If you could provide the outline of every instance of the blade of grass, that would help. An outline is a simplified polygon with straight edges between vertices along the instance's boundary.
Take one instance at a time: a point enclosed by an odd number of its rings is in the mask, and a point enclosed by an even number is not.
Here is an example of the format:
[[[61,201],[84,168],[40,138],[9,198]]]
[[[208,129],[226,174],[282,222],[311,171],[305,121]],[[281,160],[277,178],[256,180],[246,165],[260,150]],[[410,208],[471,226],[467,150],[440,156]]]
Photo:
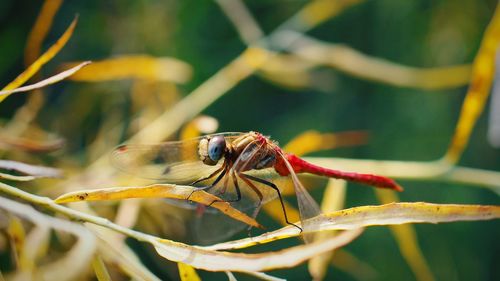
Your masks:
[[[402,255],[410,267],[417,280],[422,281],[431,281],[436,280],[420,248],[416,232],[412,225],[404,224],[406,225],[394,225],[389,227],[397,243]],[[388,204],[392,202],[400,202],[398,195],[395,192],[387,190],[384,191],[380,190],[374,190],[380,203],[384,204]]]
[[[232,207],[229,202],[224,202],[219,198],[202,190],[194,192],[193,187],[167,184],[154,184],[149,186],[137,187],[118,187],[90,190],[75,191],[62,195],[55,200],[56,203],[66,203],[84,201],[109,200],[119,200],[133,198],[168,198],[186,200],[189,196],[189,200],[195,202],[218,209],[225,214],[235,219],[254,227],[263,228],[260,224],[242,212]]]
[[[90,64],[90,61],[86,61],[72,68],[50,77],[39,82],[34,84],[10,90],[4,90],[0,91],[0,102],[3,100],[2,97],[4,98],[13,93],[24,92],[30,91],[34,89],[38,89],[58,82],[72,75],[88,64]]]
[[[40,13],[39,13],[34,25],[31,30],[27,40],[25,52],[25,65],[28,66],[32,64],[40,55],[42,43],[49,31],[52,25],[53,20],[55,15],[59,9],[63,1],[61,0],[48,0],[43,3]]]
[[[349,229],[372,226],[389,225],[395,225],[411,223],[439,223],[461,221],[486,220],[500,219],[500,206],[480,205],[440,204],[427,203],[423,202],[408,203],[394,203],[377,206],[363,206],[346,209],[321,215],[309,220],[311,227],[308,231],[344,230]],[[211,246],[203,247],[204,249],[217,250],[239,249],[250,247],[255,245],[295,236],[299,234],[297,229],[292,226],[285,226],[287,227],[258,236],[216,244]]]
[[[495,12],[484,34],[480,48],[473,62],[472,75],[470,85],[463,103],[458,122],[450,144],[446,153],[443,157],[443,160],[449,163],[454,164],[458,162],[469,141],[473,129],[481,113],[483,112],[486,101],[489,95],[494,73],[494,65],[495,57],[500,41],[500,4],[497,4]]]
[[[181,262],[177,262],[180,279],[182,281],[191,281],[189,280],[196,281],[200,281],[201,279],[194,268],[188,265]]]
[[[2,89],[3,91],[8,90],[16,89],[30,79],[34,74],[38,72],[40,68],[53,58],[65,45],[70,38],[73,32],[77,22],[77,16],[72,22],[68,28],[63,34],[57,41],[54,45],[53,45],[40,57],[32,64],[21,74],[13,81],[6,86]],[[0,97],[0,103],[6,96],[4,95]]]

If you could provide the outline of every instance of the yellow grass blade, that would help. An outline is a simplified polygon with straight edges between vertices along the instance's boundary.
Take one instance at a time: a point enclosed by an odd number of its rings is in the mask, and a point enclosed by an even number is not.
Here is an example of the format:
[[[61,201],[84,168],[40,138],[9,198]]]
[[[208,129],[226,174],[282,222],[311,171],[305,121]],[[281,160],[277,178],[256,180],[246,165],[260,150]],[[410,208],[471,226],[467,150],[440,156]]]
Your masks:
[[[468,143],[471,134],[475,124],[481,113],[483,112],[486,101],[489,95],[494,73],[494,64],[495,58],[500,41],[500,4],[497,4],[497,7],[489,25],[486,30],[479,50],[473,63],[472,74],[470,85],[461,110],[459,119],[450,145],[443,159],[448,162],[454,164],[459,160]]]
[[[311,258],[316,255],[344,246],[356,238],[362,233],[362,229],[355,229],[346,231],[334,238],[324,241],[320,241],[305,245],[301,245],[275,252],[270,252],[255,254],[251,254],[224,252],[211,251],[198,247],[187,247],[183,244],[170,241],[167,243],[161,244],[151,241],[160,255],[169,260],[181,262],[188,264],[196,268],[212,271],[223,271],[246,272],[265,271],[280,268],[288,268],[293,267]]]
[[[62,176],[62,171],[54,168],[47,167],[28,164],[21,162],[10,160],[0,160],[0,169],[8,170],[12,171],[16,171],[25,175],[34,177],[35,178],[45,177],[52,178],[57,178]],[[11,179],[17,178],[22,181],[23,179],[18,176],[14,176],[10,175],[2,174],[3,177],[12,177]],[[30,179],[25,177],[24,180],[28,180]]]
[[[117,187],[101,189],[75,191],[62,195],[53,201],[57,203],[65,203],[83,201],[118,200],[133,198],[168,198],[184,200],[189,197],[190,201],[196,202],[204,205],[208,205],[219,210],[230,217],[240,221],[253,227],[263,228],[259,223],[242,212],[234,208],[227,202],[213,202],[221,199],[209,193],[202,191],[197,191],[193,193],[193,187],[168,184],[154,184],[149,186],[137,187]]]
[[[70,38],[73,32],[77,22],[77,18],[75,18],[67,29],[54,45],[53,45],[40,57],[13,81],[3,88],[2,90],[9,90],[16,89],[27,81],[44,65],[49,61],[63,48]],[[0,103],[7,96],[3,95],[0,98]]]
[[[310,227],[309,231],[344,230],[370,226],[385,225],[395,225],[411,223],[437,223],[461,221],[500,219],[500,206],[482,205],[438,204],[419,202],[415,203],[394,203],[376,206],[366,206],[350,208],[321,215],[309,220]],[[240,249],[289,237],[297,236],[299,231],[294,226],[287,226],[278,230],[254,237],[217,244],[203,248],[207,249],[216,250]]]
[[[343,209],[345,200],[346,187],[347,183],[343,180],[330,179],[324,193],[321,208],[322,212],[327,213]],[[323,280],[327,272],[328,267],[334,255],[333,251],[315,257],[309,261],[309,272],[315,281]],[[314,236],[314,240],[321,241],[337,235],[337,231],[330,231],[326,232],[322,232],[318,233]]]
[[[112,281],[112,280],[106,268],[106,266],[103,261],[99,255],[95,255],[93,259],[92,260],[92,266],[96,277],[98,281]]]
[[[181,281],[200,281],[201,279],[194,268],[188,265],[181,262],[178,262],[177,264],[178,266],[179,274]]]
[[[50,77],[41,81],[37,83],[22,87],[9,90],[4,90],[0,91],[0,102],[4,100],[7,96],[13,93],[24,92],[31,91],[32,90],[41,88],[58,82],[72,75],[88,64],[90,64],[90,61],[86,61],[72,68]]]
[[[93,82],[128,79],[141,79],[155,81],[168,81],[178,83],[185,83],[191,78],[192,72],[191,66],[184,62],[173,58],[165,57],[154,57],[146,55],[126,55],[95,62],[90,66],[72,77],[71,80],[78,81],[86,81]],[[81,62],[76,62],[63,65],[64,68],[70,67]]]
[[[318,66],[325,65],[337,70],[362,79],[379,82],[400,87],[407,87],[425,89],[431,90],[458,87],[467,84],[470,78],[471,70],[471,65],[457,65],[441,67],[423,68],[408,66],[380,58],[367,55],[348,46],[324,42],[300,34],[297,46],[290,50],[293,54],[300,58]],[[291,32],[290,36],[299,35]]]
[[[354,146],[364,144],[367,142],[368,134],[362,131],[355,131],[335,133],[320,133],[311,129],[310,131],[306,131],[297,136],[285,145],[284,150],[291,153],[301,156],[310,153],[322,150],[327,150],[347,146]]]
[[[40,52],[43,41],[44,40],[52,25],[53,19],[55,15],[59,9],[63,1],[61,0],[46,0],[43,5],[34,25],[28,37],[26,45],[25,54],[25,65],[30,65],[40,56]]]
[[[412,225],[394,225],[389,227],[397,243],[401,253],[413,272],[417,280],[422,281],[433,281],[435,279],[419,246],[416,231]],[[399,201],[399,197],[395,192],[388,190],[375,190],[378,199],[381,203],[386,204]]]

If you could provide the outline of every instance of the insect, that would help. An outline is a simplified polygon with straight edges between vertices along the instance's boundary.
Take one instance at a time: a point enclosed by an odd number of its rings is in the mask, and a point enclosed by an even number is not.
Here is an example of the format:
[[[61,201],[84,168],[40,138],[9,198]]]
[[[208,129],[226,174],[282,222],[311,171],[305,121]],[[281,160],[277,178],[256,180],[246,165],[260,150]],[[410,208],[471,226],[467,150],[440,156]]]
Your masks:
[[[153,145],[123,145],[116,148],[111,159],[118,168],[147,178],[180,184],[189,184],[194,186],[193,192],[203,190],[214,194],[226,201],[238,206],[243,209],[253,207],[252,217],[256,217],[261,205],[277,197],[280,202],[284,218],[287,224],[297,227],[302,232],[303,223],[301,227],[289,221],[283,201],[281,184],[288,180],[294,188],[302,221],[320,214],[320,209],[315,201],[297,178],[297,173],[306,173],[346,180],[382,188],[386,188],[401,191],[401,187],[394,180],[381,176],[339,171],[317,166],[302,159],[293,154],[284,152],[277,144],[269,138],[257,132],[225,133],[209,135],[189,140],[169,142]]]

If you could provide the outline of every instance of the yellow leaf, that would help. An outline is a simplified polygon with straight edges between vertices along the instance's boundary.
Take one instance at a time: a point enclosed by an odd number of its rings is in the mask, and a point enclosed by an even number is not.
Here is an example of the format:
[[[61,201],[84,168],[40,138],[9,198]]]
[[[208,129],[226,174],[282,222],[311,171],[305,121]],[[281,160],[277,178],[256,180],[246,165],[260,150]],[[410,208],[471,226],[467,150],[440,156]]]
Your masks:
[[[416,232],[412,225],[395,225],[389,227],[397,243],[401,253],[413,272],[417,280],[422,281],[433,281],[435,279],[419,246]],[[375,190],[377,197],[381,203],[386,204],[399,201],[399,197],[395,192],[388,190]]]
[[[101,189],[74,191],[63,195],[54,200],[57,203],[65,203],[83,201],[116,200],[135,198],[168,198],[184,200],[189,197],[189,200],[195,202],[218,209],[223,213],[232,218],[254,227],[263,228],[259,223],[242,212],[232,207],[230,203],[217,201],[222,199],[216,196],[201,190],[193,193],[194,187],[168,184],[154,184],[149,186],[137,187],[117,187]]]
[[[316,131],[310,130],[312,131],[307,131],[297,136],[284,146],[285,151],[301,156],[313,152],[324,150],[332,149],[345,146],[353,146],[363,144],[365,144],[368,136],[366,132],[360,131],[356,131],[336,133],[330,133],[322,134]]]
[[[26,235],[26,233],[21,221],[18,217],[14,216],[10,216],[8,225],[7,232],[14,246],[15,253],[14,253],[16,257],[19,257],[20,252],[21,252],[24,247]]]
[[[343,180],[330,179],[324,193],[321,205],[321,209],[323,213],[333,212],[344,208],[346,188],[347,183]],[[334,254],[333,251],[315,257],[309,261],[309,271],[314,280],[323,280],[326,274],[327,269]],[[336,231],[330,231],[328,232],[319,232],[314,236],[314,240],[322,241],[330,237],[334,237],[337,233]]]
[[[96,254],[93,258],[92,261],[92,266],[95,273],[95,275],[98,281],[111,281],[111,278],[109,274],[103,261],[100,256]]]
[[[316,255],[344,246],[356,238],[362,233],[362,229],[356,229],[343,232],[338,236],[328,240],[315,242],[310,244],[296,246],[280,251],[255,254],[251,254],[211,251],[200,247],[191,247],[184,244],[175,242],[168,240],[150,240],[158,253],[163,257],[169,260],[186,263],[193,267],[205,270],[214,271],[223,271],[246,272],[265,271],[280,268],[288,268],[293,267],[311,258]]]
[[[2,90],[9,90],[16,89],[27,81],[44,65],[54,57],[65,45],[71,36],[76,25],[77,21],[77,16],[72,22],[68,28],[55,44],[53,45],[40,57],[13,81],[3,88]],[[8,96],[3,93],[0,97],[0,102]]]
[[[155,57],[144,55],[126,55],[95,62],[90,66],[76,75],[72,76],[70,80],[96,82],[103,81],[129,79],[142,79],[156,81],[168,81],[178,83],[186,83],[191,77],[192,71],[191,66],[184,62],[173,58],[165,57]],[[65,68],[81,62],[76,62],[63,65]]]
[[[52,25],[53,19],[56,13],[59,9],[63,1],[61,0],[45,0],[41,10],[31,31],[28,37],[26,45],[25,54],[25,64],[28,65],[32,64],[39,56],[42,43],[46,36]]]
[[[194,268],[188,265],[181,262],[178,262],[177,264],[178,266],[179,274],[181,281],[199,281],[201,280],[196,271]]]
[[[4,98],[13,93],[30,91],[34,89],[38,89],[55,83],[60,81],[72,75],[78,71],[83,67],[91,63],[88,61],[80,64],[72,68],[53,76],[34,84],[22,87],[9,90],[4,90],[0,91],[0,103]]]
[[[308,220],[309,232],[317,231],[338,230],[344,230],[370,226],[385,225],[395,225],[411,223],[437,223],[461,221],[488,220],[500,218],[500,206],[482,205],[438,204],[419,202],[414,203],[394,203],[376,206],[364,206],[351,208],[324,214]],[[210,246],[204,247],[205,249],[216,250],[239,249],[299,235],[298,230],[292,226],[286,226],[284,228],[255,237],[248,238],[221,243]]]
[[[450,145],[443,159],[454,165],[460,158],[467,145],[474,126],[481,113],[483,112],[486,101],[489,95],[494,73],[494,63],[500,41],[500,4],[498,4],[492,19],[486,30],[479,50],[473,63],[472,74],[470,85],[461,110],[459,119]]]

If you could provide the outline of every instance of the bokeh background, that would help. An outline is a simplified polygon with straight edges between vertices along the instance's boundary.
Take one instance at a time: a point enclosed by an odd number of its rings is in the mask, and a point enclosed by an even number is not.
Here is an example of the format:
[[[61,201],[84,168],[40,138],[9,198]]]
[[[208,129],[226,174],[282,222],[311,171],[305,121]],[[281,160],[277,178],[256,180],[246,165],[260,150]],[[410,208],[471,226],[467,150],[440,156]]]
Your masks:
[[[79,18],[74,34],[66,46],[42,71],[44,77],[57,72],[63,63],[86,60],[99,61],[122,55],[139,54],[155,57],[172,57],[191,65],[193,75],[185,83],[175,84],[168,81],[140,81],[132,79],[93,82],[83,81],[64,82],[46,89],[43,94],[45,100],[33,122],[42,129],[58,135],[67,140],[64,149],[52,154],[32,156],[36,162],[51,165],[67,165],[77,171],[92,162],[105,148],[89,150],[107,128],[117,128],[108,148],[119,144],[192,91],[239,55],[246,47],[226,13],[213,1],[172,0],[110,1],[64,1],[42,46],[45,50],[62,34],[77,13]],[[369,140],[365,145],[318,152],[312,155],[370,159],[414,161],[429,161],[441,158],[450,143],[468,85],[430,89],[390,85],[356,77],[324,65],[305,72],[304,81],[282,75],[283,82],[261,72],[244,80],[201,112],[218,119],[220,131],[259,131],[284,144],[303,131],[335,132],[362,130],[369,132]],[[341,43],[367,55],[409,66],[424,68],[470,64],[477,53],[483,34],[493,14],[497,0],[411,0],[407,1],[367,0],[348,8],[340,14],[307,32],[308,36],[327,43]],[[436,280],[498,280],[500,276],[500,229],[497,221],[465,222],[437,225],[414,225],[422,251]],[[0,2],[0,81],[5,85],[24,70],[24,51],[28,36],[44,1],[4,0]],[[387,227],[374,227],[345,249],[376,270],[375,280],[411,280],[415,278]],[[475,186],[429,180],[399,180],[406,190],[400,194],[401,201],[422,201],[439,203],[498,204],[498,196],[492,190]],[[500,171],[500,152],[489,144],[486,137],[489,121],[487,108],[478,121],[468,146],[459,163],[463,166]],[[246,6],[260,26],[264,34],[268,34],[302,8],[308,1],[245,1]],[[163,260],[159,261],[137,242],[128,241],[138,252],[146,265],[162,279],[177,279],[171,264]],[[379,204],[373,191],[355,184],[349,184],[345,207]],[[30,99],[30,95],[15,95],[0,104],[0,120],[6,124]],[[294,280],[310,278],[305,264],[293,269],[277,271],[276,275]],[[326,280],[356,280],[352,275],[330,266]],[[199,271],[204,280],[217,280],[225,276]],[[147,107],[149,115],[139,120],[133,118]],[[322,187],[313,190],[314,197],[321,201]],[[264,216],[263,222],[278,227],[277,223]],[[282,241],[279,245],[295,244],[299,241]],[[272,246],[263,246],[257,250],[270,250]],[[237,275],[242,281],[250,277]]]

